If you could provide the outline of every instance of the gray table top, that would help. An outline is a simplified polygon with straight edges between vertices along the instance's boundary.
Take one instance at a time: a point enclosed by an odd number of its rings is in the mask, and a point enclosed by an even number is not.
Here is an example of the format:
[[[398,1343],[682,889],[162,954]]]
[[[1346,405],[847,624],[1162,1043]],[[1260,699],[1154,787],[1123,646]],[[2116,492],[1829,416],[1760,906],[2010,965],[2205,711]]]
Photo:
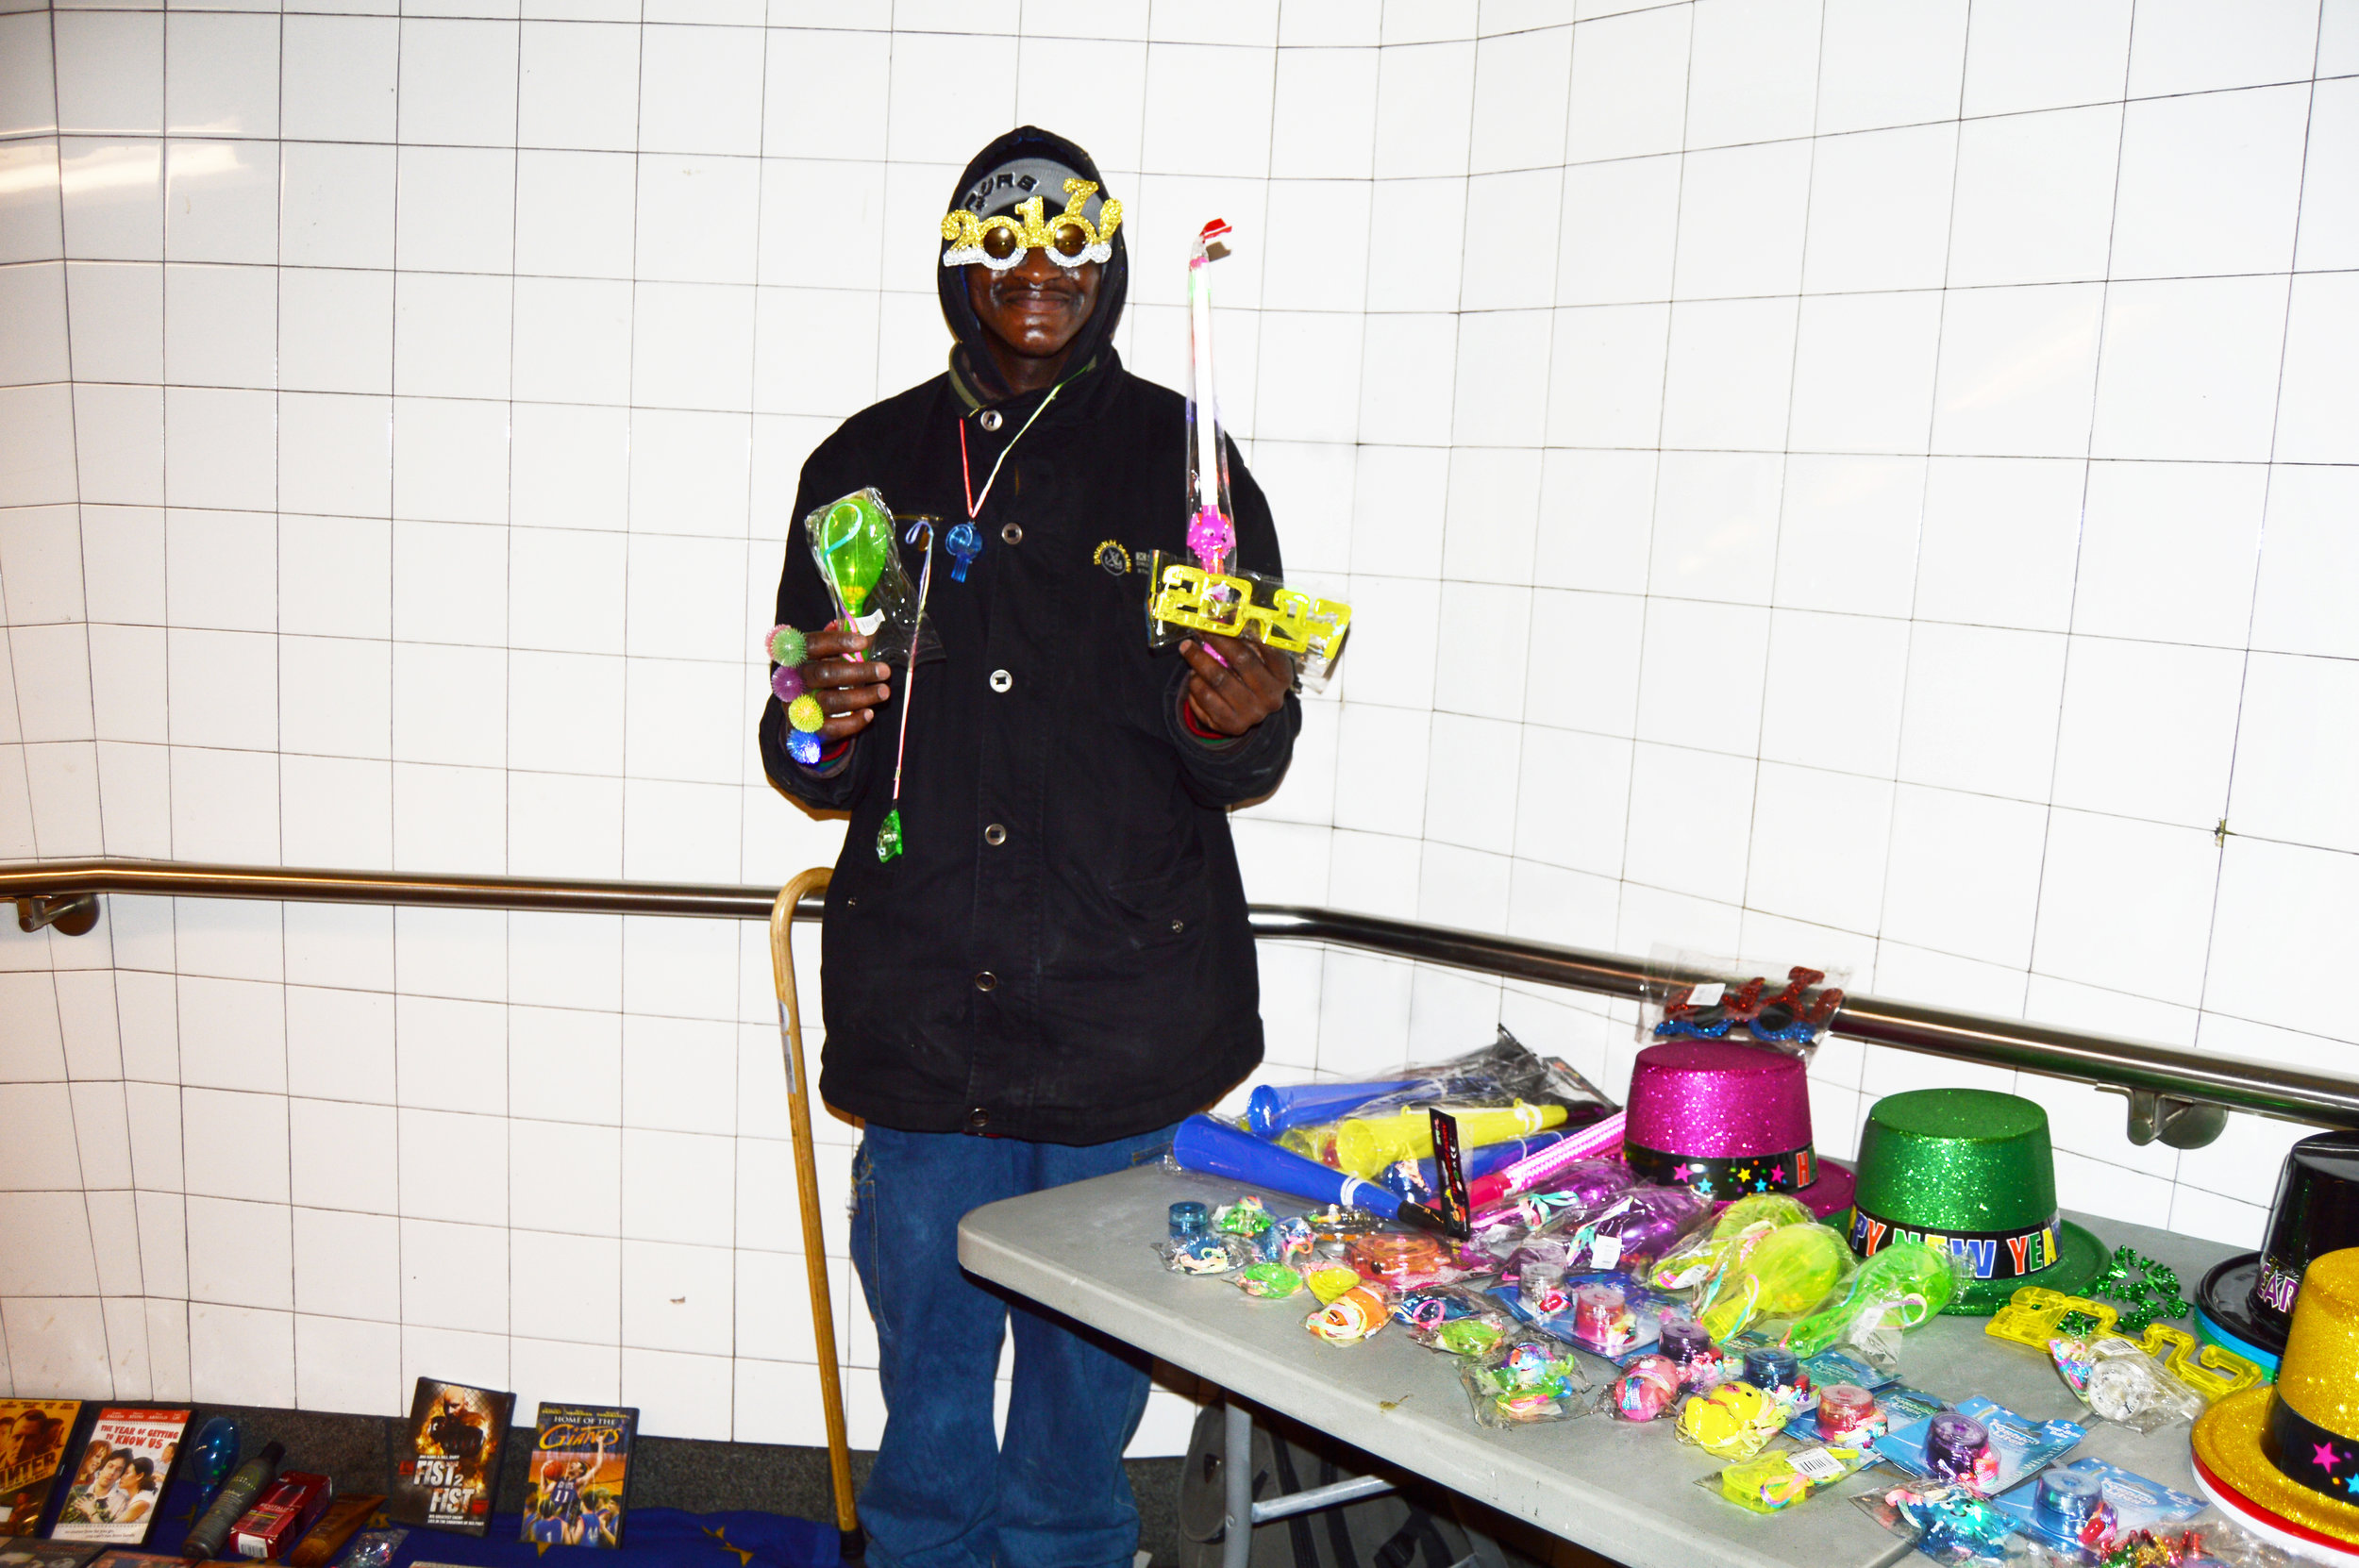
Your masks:
[[[961,1224],[960,1257],[965,1268],[1284,1415],[1634,1568],[1810,1563],[1815,1568],[1867,1568],[1899,1560],[1909,1549],[1846,1500],[1888,1470],[1839,1483],[1783,1514],[1754,1516],[1694,1484],[1722,1463],[1674,1439],[1666,1421],[1638,1426],[1598,1416],[1501,1432],[1475,1423],[1451,1358],[1424,1349],[1394,1326],[1358,1346],[1327,1346],[1300,1326],[1311,1300],[1259,1301],[1226,1283],[1168,1273],[1150,1246],[1166,1233],[1166,1205],[1183,1197],[1228,1203],[1245,1189],[1229,1181],[1146,1167],[977,1209]],[[2033,1420],[2068,1416],[2091,1427],[2074,1457],[2099,1457],[2167,1484],[2194,1492],[2187,1427],[2179,1425],[2148,1436],[2089,1419],[2042,1352],[1986,1336],[1983,1318],[1943,1317],[1906,1336],[1899,1361],[1902,1381],[1954,1402],[1978,1393]],[[2232,1249],[2171,1233],[2074,1214],[2110,1247],[2125,1243],[2174,1268],[2189,1290]]]

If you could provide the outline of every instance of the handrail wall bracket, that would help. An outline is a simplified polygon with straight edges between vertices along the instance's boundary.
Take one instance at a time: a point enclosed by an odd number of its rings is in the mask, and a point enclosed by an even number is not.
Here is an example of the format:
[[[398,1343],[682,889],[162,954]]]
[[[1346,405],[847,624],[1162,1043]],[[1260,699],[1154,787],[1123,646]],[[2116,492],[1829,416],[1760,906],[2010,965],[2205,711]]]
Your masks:
[[[2127,1133],[2131,1143],[2141,1146],[2159,1142],[2170,1148],[2184,1150],[2209,1146],[2226,1127],[2227,1108],[2217,1103],[2161,1093],[2150,1090],[2123,1090],[2114,1086],[2098,1086],[2106,1092],[2127,1094]]]
[[[15,900],[20,930],[27,934],[50,927],[63,935],[77,936],[88,934],[96,927],[100,913],[99,896],[92,892],[58,896],[23,896]]]

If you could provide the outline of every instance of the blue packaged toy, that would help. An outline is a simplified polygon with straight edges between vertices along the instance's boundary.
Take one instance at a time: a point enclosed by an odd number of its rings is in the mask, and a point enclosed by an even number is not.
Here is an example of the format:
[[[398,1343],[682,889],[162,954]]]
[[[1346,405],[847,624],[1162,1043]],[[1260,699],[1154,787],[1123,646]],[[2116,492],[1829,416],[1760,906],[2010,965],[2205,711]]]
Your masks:
[[[2192,1519],[2207,1506],[2203,1499],[2165,1486],[2094,1458],[2049,1469],[1993,1499],[1993,1503],[2021,1532],[2067,1551],[2109,1552],[2119,1538],[2140,1530],[2161,1531]]]
[[[1995,1496],[2070,1452],[2087,1435],[2082,1425],[2059,1419],[2035,1424],[1978,1395],[1877,1438],[1873,1444],[1880,1454],[1912,1475],[1969,1486],[1984,1496]]]

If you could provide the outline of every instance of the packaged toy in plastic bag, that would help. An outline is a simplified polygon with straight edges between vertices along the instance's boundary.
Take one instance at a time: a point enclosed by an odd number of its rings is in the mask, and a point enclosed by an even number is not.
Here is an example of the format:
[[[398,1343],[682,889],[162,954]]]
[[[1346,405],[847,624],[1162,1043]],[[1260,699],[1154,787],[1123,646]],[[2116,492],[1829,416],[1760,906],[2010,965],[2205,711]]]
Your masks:
[[[1994,1498],[1994,1505],[2023,1532],[2068,1551],[2111,1552],[2118,1541],[2141,1531],[2167,1531],[2193,1519],[2208,1506],[2202,1498],[2172,1489],[2093,1458],[2048,1469]]]
[[[1865,1345],[1921,1326],[1942,1311],[1971,1274],[1964,1258],[1954,1252],[1910,1241],[1887,1245],[1862,1263],[1840,1295],[1795,1325],[1787,1342],[1798,1353],[1808,1357],[1838,1344]]]
[[[1697,1484],[1750,1511],[1760,1513],[1783,1511],[1806,1500],[1817,1491],[1858,1471],[1875,1460],[1871,1452],[1861,1448],[1816,1445],[1796,1450],[1771,1448],[1698,1480]]]
[[[1686,1187],[1636,1186],[1613,1196],[1598,1209],[1570,1209],[1550,1219],[1531,1239],[1534,1243],[1544,1239],[1564,1245],[1566,1270],[1621,1271],[1640,1276],[1712,1217],[1711,1201]]]
[[[1402,1069],[1394,1078],[1358,1083],[1320,1083],[1261,1086],[1249,1096],[1246,1117],[1247,1129],[1321,1162],[1340,1168],[1333,1146],[1337,1124],[1345,1120],[1397,1118],[1400,1110],[1436,1106],[1455,1111],[1461,1108],[1559,1107],[1564,1112],[1555,1125],[1581,1127],[1614,1113],[1613,1101],[1560,1059],[1538,1058],[1502,1026],[1490,1044],[1453,1059]],[[1491,1141],[1465,1136],[1470,1129],[1462,1125],[1462,1143],[1469,1149]],[[1503,1138],[1546,1130],[1538,1125],[1499,1134]],[[1363,1177],[1371,1178],[1390,1160],[1380,1159]],[[1430,1158],[1430,1145],[1415,1157]]]
[[[1758,1454],[1790,1419],[1794,1406],[1771,1393],[1740,1380],[1724,1383],[1706,1393],[1690,1395],[1681,1406],[1676,1434],[1681,1440],[1725,1460],[1744,1460]]]
[[[2170,1375],[2138,1344],[2116,1336],[2087,1341],[2062,1337],[2049,1342],[2050,1354],[2067,1385],[2097,1416],[2145,1434],[2176,1422],[2192,1422],[2207,1409],[2203,1397]]]
[[[906,668],[911,659],[912,639],[919,630],[919,595],[899,560],[895,516],[877,489],[864,488],[813,509],[802,522],[807,542],[844,624],[871,637],[865,657]],[[939,642],[929,626],[917,648],[921,658],[938,657]]]
[[[1493,1294],[1522,1319],[1545,1334],[1612,1360],[1648,1354],[1660,1340],[1663,1315],[1679,1308],[1677,1298],[1650,1290],[1627,1273],[1595,1272],[1567,1276],[1552,1266],[1536,1262],[1522,1271],[1514,1287],[1496,1286]]]
[[[1171,1239],[1152,1243],[1153,1249],[1171,1272],[1206,1276],[1224,1276],[1237,1272],[1254,1261],[1250,1247],[1236,1238],[1207,1234],[1184,1239]]]
[[[1390,1309],[1377,1287],[1362,1282],[1327,1300],[1305,1319],[1304,1326],[1319,1339],[1331,1345],[1356,1344],[1380,1331],[1390,1320]]]
[[[1697,1318],[1715,1340],[1724,1341],[1765,1316],[1787,1316],[1811,1312],[1842,1288],[1859,1265],[1843,1234],[1831,1226],[1815,1223],[1775,1228],[1760,1240],[1744,1260],[1726,1271],[1698,1300]]]
[[[1561,1344],[1537,1337],[1518,1337],[1505,1342],[1462,1370],[1461,1376],[1477,1421],[1487,1426],[1509,1427],[1564,1420],[1586,1413],[1593,1395],[1589,1381],[1572,1352]]]
[[[1789,1194],[1777,1193],[1751,1193],[1733,1202],[1719,1213],[1708,1230],[1693,1234],[1655,1263],[1648,1282],[1662,1291],[1702,1291],[1713,1287],[1729,1269],[1743,1262],[1773,1229],[1815,1222],[1812,1209]]]
[[[2009,1559],[2007,1544],[2015,1523],[1969,1486],[1928,1483],[1920,1480],[1859,1496],[1853,1501],[1867,1516],[1894,1533],[1913,1542],[1919,1552],[1944,1564],[2001,1564]]]
[[[1878,1453],[1910,1474],[1937,1481],[1968,1486],[1987,1496],[2002,1492],[2070,1452],[2086,1435],[2084,1426],[2062,1419],[2033,1423],[1979,1395],[1874,1440]]]
[[[1742,1041],[1775,1045],[1808,1057],[1843,1006],[1848,971],[1828,972],[1806,966],[1763,965],[1758,973],[1741,960],[1660,946],[1649,954],[1639,1021],[1641,1041],[1689,1039]]]

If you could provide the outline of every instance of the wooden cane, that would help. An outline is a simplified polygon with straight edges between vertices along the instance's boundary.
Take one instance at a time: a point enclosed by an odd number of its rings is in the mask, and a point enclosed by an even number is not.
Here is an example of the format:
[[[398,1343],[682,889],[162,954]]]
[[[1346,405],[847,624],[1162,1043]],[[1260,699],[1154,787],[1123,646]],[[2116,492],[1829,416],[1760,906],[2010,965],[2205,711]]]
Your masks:
[[[797,904],[807,892],[824,892],[831,879],[830,868],[819,867],[803,872],[788,882],[775,901],[770,921],[770,944],[782,1042],[801,1225],[837,1524],[842,1540],[842,1556],[847,1560],[864,1556],[864,1541],[858,1522],[815,1164],[808,1081],[805,1075],[792,933]]]

